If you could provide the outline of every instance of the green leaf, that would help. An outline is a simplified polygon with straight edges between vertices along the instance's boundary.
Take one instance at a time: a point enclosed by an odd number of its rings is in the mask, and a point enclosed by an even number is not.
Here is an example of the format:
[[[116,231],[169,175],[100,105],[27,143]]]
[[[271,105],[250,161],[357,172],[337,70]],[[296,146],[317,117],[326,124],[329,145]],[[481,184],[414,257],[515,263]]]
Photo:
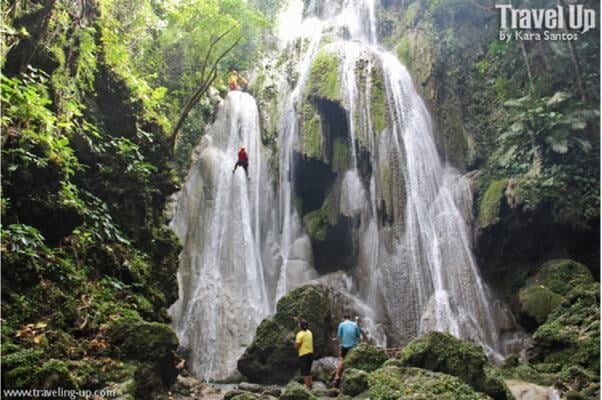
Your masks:
[[[557,105],[565,101],[572,96],[569,94],[565,92],[560,91],[558,92],[557,92],[551,97],[546,100],[546,105],[549,106]]]

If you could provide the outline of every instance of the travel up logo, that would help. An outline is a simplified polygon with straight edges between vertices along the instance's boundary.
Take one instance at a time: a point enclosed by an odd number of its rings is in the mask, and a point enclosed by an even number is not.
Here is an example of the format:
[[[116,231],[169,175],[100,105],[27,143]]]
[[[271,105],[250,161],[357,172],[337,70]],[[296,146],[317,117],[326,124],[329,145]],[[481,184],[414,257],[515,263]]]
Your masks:
[[[499,10],[500,29],[498,38],[507,42],[511,40],[577,40],[580,35],[596,27],[596,10],[586,8],[582,5],[572,4],[565,6],[556,6],[555,8],[541,9],[514,8],[511,4],[498,4],[494,6]]]

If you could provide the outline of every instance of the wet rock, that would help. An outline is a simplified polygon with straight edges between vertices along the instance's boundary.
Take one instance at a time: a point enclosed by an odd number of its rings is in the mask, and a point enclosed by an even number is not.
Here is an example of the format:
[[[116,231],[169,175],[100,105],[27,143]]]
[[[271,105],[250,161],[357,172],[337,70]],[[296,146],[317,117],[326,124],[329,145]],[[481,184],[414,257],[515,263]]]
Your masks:
[[[369,390],[367,395],[371,398],[386,399],[415,398],[455,400],[455,399],[474,400],[481,400],[490,399],[487,395],[479,393],[456,377],[445,374],[417,368],[403,368],[388,366],[379,369],[369,374],[368,379]]]
[[[336,371],[338,360],[336,357],[324,357],[313,362],[312,366],[311,373],[314,380],[318,380],[323,382],[330,383],[334,378]]]
[[[455,376],[459,378],[477,391],[485,393],[497,400],[504,400],[513,398],[497,369],[489,362],[485,353],[480,347],[456,338],[449,334],[438,332],[430,332],[420,338],[415,340],[406,346],[398,356],[403,366],[422,368]]]
[[[551,388],[538,385],[532,383],[515,380],[507,380],[506,382],[510,390],[516,399],[517,400],[547,400],[553,397],[553,389]]]
[[[387,361],[388,357],[384,350],[375,346],[364,343],[361,343],[351,350],[345,359],[345,368],[353,368],[363,370],[369,372],[373,371],[381,367],[384,362]]]
[[[263,393],[265,388],[261,385],[247,382],[243,382],[238,385],[239,390],[256,393]]]
[[[352,396],[356,396],[368,389],[368,373],[365,371],[353,368],[348,368],[344,370],[341,381],[341,391],[346,395]]]
[[[186,377],[179,375],[178,375],[176,379],[176,385],[181,387],[188,388],[192,388],[196,386],[200,385],[200,381],[194,378],[190,377]]]
[[[253,400],[257,399],[257,395],[249,392],[244,392],[242,393],[237,395],[231,398],[231,400]]]

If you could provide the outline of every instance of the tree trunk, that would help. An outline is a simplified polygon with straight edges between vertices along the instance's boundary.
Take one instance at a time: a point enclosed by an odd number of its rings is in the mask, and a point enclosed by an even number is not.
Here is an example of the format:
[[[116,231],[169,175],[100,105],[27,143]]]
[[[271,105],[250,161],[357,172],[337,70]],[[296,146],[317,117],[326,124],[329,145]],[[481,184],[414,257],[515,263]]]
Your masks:
[[[530,63],[528,58],[528,54],[524,42],[525,41],[519,40],[525,64],[526,64],[527,71],[530,87],[531,94],[533,95],[535,94],[535,90],[532,73]]]
[[[575,69],[578,87],[580,94],[582,100],[584,104],[587,104],[588,97],[582,77],[582,73],[581,66],[578,54],[576,49],[574,45],[571,40],[566,40],[567,45],[571,56],[571,60]],[[565,4],[564,0],[557,0],[558,5],[564,8]],[[563,29],[564,33],[568,33],[568,30],[565,25]]]

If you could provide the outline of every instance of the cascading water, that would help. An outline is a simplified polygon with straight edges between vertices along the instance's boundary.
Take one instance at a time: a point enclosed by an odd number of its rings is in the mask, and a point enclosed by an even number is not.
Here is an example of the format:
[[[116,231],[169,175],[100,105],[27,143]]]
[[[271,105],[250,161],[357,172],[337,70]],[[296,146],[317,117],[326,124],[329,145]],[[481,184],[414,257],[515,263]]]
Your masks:
[[[251,95],[232,91],[221,105],[216,122],[210,127],[196,150],[197,156],[178,199],[172,225],[184,245],[179,272],[180,298],[170,309],[182,345],[191,349],[192,373],[205,380],[228,378],[236,369],[236,361],[250,341],[261,319],[274,311],[275,302],[289,290],[318,276],[313,267],[312,245],[296,202],[296,153],[305,133],[301,122],[311,65],[322,50],[334,54],[339,61],[340,103],[345,112],[350,163],[335,179],[334,210],[354,222],[357,263],[351,271],[319,278],[352,298],[372,338],[380,344],[406,342],[427,330],[440,330],[479,342],[494,355],[504,353],[499,339],[500,321],[505,319],[481,280],[471,247],[470,218],[471,191],[467,180],[441,160],[436,148],[430,117],[404,66],[391,54],[376,44],[375,0],[313,0],[306,9],[306,16],[281,28],[283,45],[295,40],[302,44],[294,82],[280,109],[277,154],[272,156],[261,141],[257,107]],[[242,171],[231,173],[239,145],[244,144],[249,149],[252,180],[247,182]],[[384,128],[377,128],[374,92],[376,85],[382,86]],[[267,164],[270,156],[279,162],[277,174]],[[290,8],[302,12],[301,0],[290,0]]]
[[[274,270],[272,248],[276,235],[277,225],[270,206],[274,198],[271,173],[263,156],[265,149],[261,146],[257,105],[250,95],[239,92],[230,92],[219,109],[216,122],[209,128],[196,150],[197,156],[192,166],[175,208],[172,226],[184,246],[178,275],[179,299],[170,309],[181,345],[191,349],[190,363],[193,372],[202,379],[227,378],[233,371],[233,366],[253,337],[254,331],[260,320],[272,311],[273,285],[264,270]],[[232,171],[240,145],[245,146],[249,155],[251,180],[247,180],[241,167],[234,175]]]

